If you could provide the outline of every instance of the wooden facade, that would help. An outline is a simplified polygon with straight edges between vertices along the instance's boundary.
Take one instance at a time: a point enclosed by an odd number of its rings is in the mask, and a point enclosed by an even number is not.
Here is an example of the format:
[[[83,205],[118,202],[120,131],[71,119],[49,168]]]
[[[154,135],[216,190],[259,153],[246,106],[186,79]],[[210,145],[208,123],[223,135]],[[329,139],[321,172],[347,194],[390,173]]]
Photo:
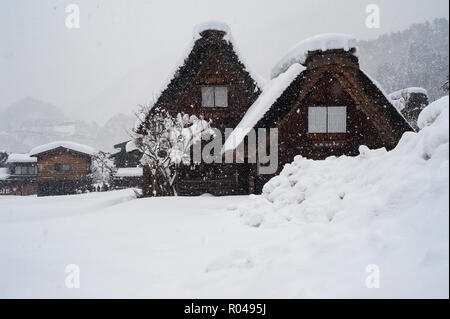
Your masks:
[[[38,169],[37,176],[37,196],[48,196],[74,194],[88,190],[91,186],[91,182],[89,177],[91,164],[91,156],[86,154],[62,147],[59,147],[36,155]]]

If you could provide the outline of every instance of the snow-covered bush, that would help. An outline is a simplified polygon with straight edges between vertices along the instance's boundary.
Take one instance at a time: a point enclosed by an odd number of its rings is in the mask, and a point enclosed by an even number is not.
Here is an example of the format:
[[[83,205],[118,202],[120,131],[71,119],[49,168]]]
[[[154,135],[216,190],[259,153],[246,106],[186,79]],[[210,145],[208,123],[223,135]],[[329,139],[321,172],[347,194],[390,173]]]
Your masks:
[[[135,137],[135,145],[143,155],[141,161],[142,166],[148,167],[150,174],[150,182],[147,189],[143,189],[144,196],[168,196],[176,194],[173,185],[176,175],[176,170],[178,166],[191,163],[191,158],[190,153],[191,147],[202,139],[214,134],[209,122],[195,116],[190,116],[186,114],[179,114],[175,117],[171,115],[164,109],[155,109],[148,118],[141,122],[141,128]]]

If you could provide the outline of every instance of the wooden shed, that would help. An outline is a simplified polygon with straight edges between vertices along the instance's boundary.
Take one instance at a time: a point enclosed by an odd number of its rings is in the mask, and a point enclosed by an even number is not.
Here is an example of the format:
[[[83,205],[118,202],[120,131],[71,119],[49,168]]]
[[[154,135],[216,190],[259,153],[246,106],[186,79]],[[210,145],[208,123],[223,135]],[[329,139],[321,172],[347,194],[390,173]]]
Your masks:
[[[91,181],[89,177],[91,170],[91,160],[94,153],[94,149],[88,146],[66,141],[59,141],[36,147],[32,150],[30,155],[37,158],[37,196],[48,196],[74,194],[84,192],[91,187]]]

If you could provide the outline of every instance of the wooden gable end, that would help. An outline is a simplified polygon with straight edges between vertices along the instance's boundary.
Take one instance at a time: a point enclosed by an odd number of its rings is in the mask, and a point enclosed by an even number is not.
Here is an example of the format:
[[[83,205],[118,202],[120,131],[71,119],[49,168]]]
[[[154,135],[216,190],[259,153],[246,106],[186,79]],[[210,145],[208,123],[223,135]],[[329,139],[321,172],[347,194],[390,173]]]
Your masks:
[[[385,146],[377,129],[361,109],[359,104],[352,97],[347,91],[332,71],[326,71],[314,82],[310,84],[311,90],[302,92],[301,98],[294,103],[292,108],[282,119],[278,125],[279,133],[280,157],[282,164],[291,162],[296,155],[301,155],[308,158],[315,159],[323,159],[329,156],[334,156],[346,155],[353,156],[358,154],[359,145],[366,145],[371,148],[379,148]],[[308,111],[309,107],[339,107],[346,106],[346,133],[309,133],[308,126]]]

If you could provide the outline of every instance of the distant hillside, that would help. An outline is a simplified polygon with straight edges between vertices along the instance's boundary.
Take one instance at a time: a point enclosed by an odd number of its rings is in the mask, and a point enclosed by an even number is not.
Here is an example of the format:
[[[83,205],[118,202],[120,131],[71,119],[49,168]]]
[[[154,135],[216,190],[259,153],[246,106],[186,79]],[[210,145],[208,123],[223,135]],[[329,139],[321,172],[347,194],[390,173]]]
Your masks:
[[[387,92],[391,92],[408,87],[423,87],[427,90],[432,101],[446,94],[441,89],[449,72],[449,22],[445,19],[436,19],[431,23],[415,24],[403,31],[381,36],[377,40],[363,41],[359,42],[362,68],[380,82]]]
[[[10,152],[27,152],[33,147],[53,141],[58,140],[69,140],[89,145],[102,150],[109,151],[113,151],[113,145],[129,139],[130,132],[134,124],[134,117],[121,114],[114,116],[102,126],[94,122],[78,121],[72,121],[56,106],[29,97],[12,104],[3,111],[0,111],[0,149]]]

